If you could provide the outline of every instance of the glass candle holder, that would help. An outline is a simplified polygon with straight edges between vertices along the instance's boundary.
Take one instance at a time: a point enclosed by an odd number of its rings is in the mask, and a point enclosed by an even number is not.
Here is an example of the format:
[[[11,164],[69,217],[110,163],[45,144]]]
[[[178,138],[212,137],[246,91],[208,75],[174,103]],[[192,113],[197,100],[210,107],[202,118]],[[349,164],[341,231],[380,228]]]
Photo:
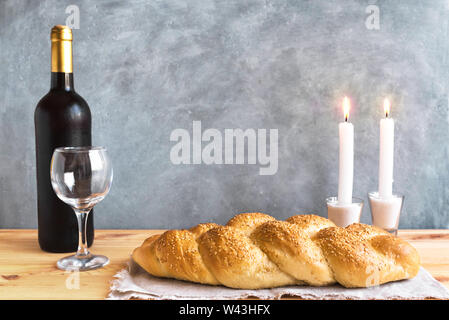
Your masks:
[[[400,217],[401,212],[404,200],[404,195],[392,195],[391,197],[385,198],[379,197],[378,192],[369,192],[368,195],[372,220],[373,225],[395,235],[397,235],[398,228]]]
[[[345,227],[353,223],[359,223],[363,207],[363,200],[358,198],[352,197],[352,203],[339,203],[338,198],[336,197],[330,197],[326,199],[328,214],[328,219],[334,222],[337,226],[341,227]]]

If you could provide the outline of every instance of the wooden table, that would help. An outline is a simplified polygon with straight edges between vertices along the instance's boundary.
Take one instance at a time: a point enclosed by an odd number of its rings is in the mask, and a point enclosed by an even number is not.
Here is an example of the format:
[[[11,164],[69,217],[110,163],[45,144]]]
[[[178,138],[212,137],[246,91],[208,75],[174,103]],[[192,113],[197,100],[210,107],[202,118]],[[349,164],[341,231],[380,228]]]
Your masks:
[[[0,229],[0,299],[104,299],[108,294],[110,283],[116,273],[123,268],[128,260],[133,249],[141,244],[143,240],[151,234],[160,233],[162,230],[96,230],[95,242],[90,251],[108,256],[111,261],[109,265],[101,269],[78,273],[78,278],[74,273],[66,272],[57,269],[55,264],[58,259],[67,255],[46,253],[40,250],[37,241],[37,230],[16,230]],[[414,245],[420,253],[423,267],[427,269],[435,278],[449,288],[449,230],[400,230],[399,236]]]

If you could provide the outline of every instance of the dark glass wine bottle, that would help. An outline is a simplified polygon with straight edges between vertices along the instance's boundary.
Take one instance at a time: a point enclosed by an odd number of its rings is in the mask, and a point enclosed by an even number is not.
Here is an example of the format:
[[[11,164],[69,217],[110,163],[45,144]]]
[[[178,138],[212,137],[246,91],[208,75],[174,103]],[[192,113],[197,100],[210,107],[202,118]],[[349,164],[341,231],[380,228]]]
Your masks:
[[[88,105],[84,99],[74,91],[74,86],[72,68],[72,30],[66,26],[57,25],[51,29],[51,85],[50,90],[39,102],[35,110],[34,118],[35,124],[37,185],[38,229],[38,238],[41,249],[50,252],[72,252],[77,250],[78,244],[78,229],[77,220],[72,208],[60,200],[52,189],[50,177],[50,163],[54,148],[66,146],[91,146],[91,113]],[[94,240],[93,211],[88,215],[87,228],[87,243],[89,247]]]

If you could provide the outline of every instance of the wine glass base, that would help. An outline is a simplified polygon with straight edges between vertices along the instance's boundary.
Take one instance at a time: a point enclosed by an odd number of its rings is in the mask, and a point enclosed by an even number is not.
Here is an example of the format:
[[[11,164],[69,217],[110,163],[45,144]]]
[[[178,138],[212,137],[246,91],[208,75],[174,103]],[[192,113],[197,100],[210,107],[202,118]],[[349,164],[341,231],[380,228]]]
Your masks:
[[[84,271],[96,269],[105,266],[109,263],[109,259],[105,256],[101,255],[95,255],[89,254],[88,256],[82,257],[74,255],[63,258],[57,261],[57,267],[62,270],[71,271]]]

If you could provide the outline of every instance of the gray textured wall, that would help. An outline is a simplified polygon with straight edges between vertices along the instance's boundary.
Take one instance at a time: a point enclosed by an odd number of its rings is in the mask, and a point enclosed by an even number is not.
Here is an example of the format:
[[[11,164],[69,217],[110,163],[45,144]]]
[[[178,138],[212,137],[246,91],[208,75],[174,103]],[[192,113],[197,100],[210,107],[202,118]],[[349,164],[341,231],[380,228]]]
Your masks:
[[[448,25],[449,9],[445,1],[205,1],[30,1],[0,1],[0,228],[36,227],[36,199],[33,113],[37,101],[48,91],[50,79],[50,27],[66,22],[65,8],[72,3],[80,7],[80,29],[74,31],[75,88],[88,101],[93,114],[94,144],[107,146],[113,158],[115,180],[109,196],[96,208],[96,228],[148,228],[185,227],[204,221],[223,223],[235,213],[247,211],[263,211],[282,219],[303,212],[326,215],[324,198],[337,193],[338,167],[338,142],[337,125],[341,118],[340,102],[345,93],[353,99],[351,119],[355,126],[355,159],[354,194],[366,198],[366,193],[377,188],[378,149],[378,122],[382,115],[382,99],[387,94],[393,101],[393,116],[396,120],[395,190],[405,194],[406,200],[400,228],[449,228],[449,196]],[[201,120],[204,128],[275,128],[279,129],[279,170],[275,176],[259,176],[258,165],[173,165],[170,160],[170,133],[177,128],[191,129],[193,120]],[[368,4],[376,4],[380,9],[380,30],[369,30],[365,25]],[[367,205],[363,213],[363,222],[371,222]]]

